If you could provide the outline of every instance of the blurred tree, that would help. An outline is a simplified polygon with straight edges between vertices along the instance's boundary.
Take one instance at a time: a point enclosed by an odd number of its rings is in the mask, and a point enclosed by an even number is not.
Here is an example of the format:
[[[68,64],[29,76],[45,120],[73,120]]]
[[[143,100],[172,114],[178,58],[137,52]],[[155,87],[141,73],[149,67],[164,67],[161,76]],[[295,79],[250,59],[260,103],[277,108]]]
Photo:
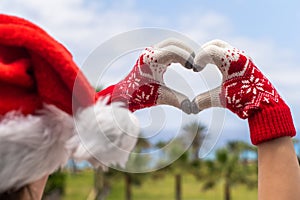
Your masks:
[[[201,146],[203,142],[204,136],[205,126],[200,123],[193,122],[184,126],[182,134],[177,138],[173,140],[169,143],[165,142],[161,142],[161,141],[156,144],[156,147],[161,149],[167,145],[168,145],[168,148],[164,148],[162,158],[158,164],[158,166],[164,166],[168,162],[175,160],[172,164],[159,171],[155,172],[155,176],[158,176],[159,173],[161,177],[165,173],[170,173],[174,174],[175,192],[175,200],[182,200],[182,178],[183,174],[190,173],[199,175],[200,171],[200,162],[198,154]]]
[[[137,142],[136,146],[130,156],[128,161],[126,165],[126,168],[133,172],[132,173],[126,172],[122,172],[124,177],[125,183],[125,200],[131,200],[132,198],[132,185],[139,186],[141,185],[143,180],[147,177],[147,175],[143,173],[138,173],[145,170],[148,168],[150,157],[145,154],[144,154],[146,150],[150,148],[151,146],[150,142],[146,139],[142,137],[140,137]]]
[[[257,183],[257,164],[256,160],[251,164],[248,159],[246,163],[242,161],[241,156],[245,151],[257,151],[247,144],[243,142],[229,142],[226,147],[221,149],[217,150],[215,156],[215,160],[210,160],[206,161],[206,170],[203,189],[207,190],[214,187],[222,178],[224,182],[224,200],[231,200],[231,187],[237,184],[244,184],[250,188],[254,188]]]
[[[74,159],[70,159],[69,161],[71,169],[71,173],[74,174],[76,174],[78,171],[77,165]]]
[[[199,160],[199,151],[204,140],[205,136],[204,131],[205,133],[206,127],[202,124],[195,121],[191,123],[184,126],[183,129],[183,134],[181,137],[186,143],[191,145],[189,149],[190,153],[189,154],[190,159],[193,161]]]
[[[202,145],[206,136],[205,132],[206,130],[206,126],[200,122],[195,121],[188,124],[183,127],[183,131],[182,140],[190,146],[188,150],[188,161],[187,172],[192,174],[193,175],[194,175],[197,180],[201,180],[202,176],[201,167],[202,162],[199,158],[199,152]]]
[[[187,170],[189,166],[188,161],[188,155],[187,151],[184,151],[183,147],[185,147],[181,144],[181,140],[178,139],[178,140],[173,143],[171,148],[170,148],[168,153],[168,157],[172,159],[175,158],[180,155],[181,156],[177,159],[167,168],[165,169],[167,170],[174,174],[174,178],[175,188],[174,187],[175,193],[175,200],[181,200],[182,198],[182,174],[186,173]]]
[[[64,193],[65,192],[66,180],[66,173],[62,172],[64,171],[59,170],[50,175],[48,179],[44,190],[43,199],[54,199],[59,200]]]
[[[164,177],[166,174],[170,174],[170,173],[174,175],[174,186],[175,200],[181,200],[182,198],[182,175],[186,173],[186,172],[189,167],[188,153],[184,148],[184,146],[182,142],[183,141],[178,138],[169,143],[160,141],[160,142],[156,144],[156,146],[161,148],[166,146],[167,144],[169,148],[163,148],[162,153],[161,159],[157,164],[159,165],[156,167],[161,168],[161,169],[152,173],[152,177],[155,179],[159,179]],[[165,166],[167,167],[162,168],[160,167]],[[173,162],[171,164],[168,162]],[[167,166],[166,166],[168,163],[169,165]]]
[[[104,200],[109,193],[111,187],[109,179],[110,179],[110,174],[106,172],[105,173],[101,167],[99,167],[94,169],[94,186],[95,196],[95,200]]]
[[[99,86],[95,88],[95,91],[98,92],[104,89],[104,87],[103,86]]]
[[[257,160],[257,151],[256,147],[245,142],[241,141],[229,141],[227,145],[229,151],[235,153],[233,154],[239,155],[239,158],[242,163],[242,164],[246,165],[249,164],[250,160]]]
[[[99,168],[94,168],[94,184],[95,200],[104,200],[109,193],[111,187],[110,184],[109,180],[111,175],[110,173],[107,173],[103,171],[102,167],[97,167]],[[101,85],[102,86],[95,87],[95,91],[97,92],[101,91],[104,87]]]
[[[149,175],[142,173],[134,173],[134,172],[138,172],[143,171],[149,167],[149,161],[150,157],[146,155],[142,156],[140,156],[140,154],[145,152],[148,148],[152,147],[151,146],[147,139],[140,137],[137,142],[136,146],[133,151],[130,155],[127,163],[125,171],[124,170],[123,172],[121,168],[111,168],[106,172],[102,173],[102,175],[98,177],[101,183],[100,187],[102,192],[106,193],[101,195],[102,197],[106,197],[114,181],[122,179],[124,180],[124,192],[125,194],[124,199],[127,200],[131,200],[132,198],[132,187],[135,186],[140,186],[145,179]],[[126,172],[129,170],[133,172],[133,173],[132,173]],[[105,186],[107,188],[106,192],[104,190]]]

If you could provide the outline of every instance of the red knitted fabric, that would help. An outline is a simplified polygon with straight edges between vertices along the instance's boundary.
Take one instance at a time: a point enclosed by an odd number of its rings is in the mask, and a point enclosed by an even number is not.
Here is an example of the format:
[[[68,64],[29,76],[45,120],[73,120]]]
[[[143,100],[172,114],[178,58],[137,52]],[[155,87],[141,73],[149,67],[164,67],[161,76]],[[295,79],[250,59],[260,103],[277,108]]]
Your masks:
[[[251,140],[254,145],[256,145],[262,142],[281,137],[286,136],[295,136],[296,132],[294,126],[292,116],[290,110],[286,105],[282,104],[282,107],[267,108],[258,111],[254,114],[249,117],[248,120],[251,136]]]
[[[166,66],[162,66],[157,64],[157,60],[155,60],[155,50],[151,48],[146,48],[142,53],[136,62],[132,70],[125,78],[115,85],[109,87],[101,91],[97,95],[98,97],[103,96],[110,94],[110,102],[123,102],[126,107],[132,112],[143,108],[150,107],[156,105],[156,102],[159,95],[159,88],[162,84],[163,74],[166,70]]]
[[[247,119],[249,124],[251,141],[255,145],[265,141],[284,136],[293,136],[296,134],[290,110],[287,105],[270,82],[255,65],[249,56],[246,55],[245,52],[233,47],[224,41],[218,40],[213,40],[203,45],[202,48],[203,48],[195,58],[195,71],[201,70],[209,63],[216,64],[223,75],[222,85],[209,92],[211,97],[215,99],[204,98],[205,94],[201,94],[196,97],[194,101],[197,101],[199,109],[201,108],[201,104],[222,106],[227,108],[238,115],[240,118]]]
[[[223,99],[222,104],[243,119],[248,118],[252,143],[255,145],[268,140],[284,136],[293,136],[296,134],[290,110],[271,83],[269,81],[253,63],[251,59],[242,52],[235,48],[228,48],[225,52],[225,57],[221,59],[221,68],[223,68],[224,81],[222,86],[221,99]]]
[[[72,114],[72,102],[74,111],[78,108],[89,105],[93,103],[94,93],[93,89],[73,61],[70,53],[60,44],[51,37],[44,31],[37,26],[23,19],[16,17],[4,15],[0,15],[0,115],[1,115],[13,110],[18,110],[25,114],[33,113],[37,109],[41,107],[42,103],[53,104],[65,111]],[[76,80],[76,92],[72,91]]]
[[[115,85],[109,87],[98,93],[99,96],[110,94],[110,102],[123,102],[128,109],[132,111],[157,105],[169,105],[177,108],[188,114],[194,112],[196,105],[189,100],[187,96],[166,86],[164,82],[164,78],[163,76],[169,66],[173,63],[179,63],[183,67],[187,69],[192,69],[195,54],[192,48],[188,45],[181,41],[173,38],[168,38],[150,47],[146,48],[140,55],[133,68],[126,77]]]

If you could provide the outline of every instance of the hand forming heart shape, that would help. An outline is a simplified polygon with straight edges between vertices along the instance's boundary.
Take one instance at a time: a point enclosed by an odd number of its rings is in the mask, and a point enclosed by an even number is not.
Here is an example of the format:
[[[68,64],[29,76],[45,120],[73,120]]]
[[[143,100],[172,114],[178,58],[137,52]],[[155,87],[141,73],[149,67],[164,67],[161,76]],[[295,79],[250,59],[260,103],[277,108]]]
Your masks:
[[[151,47],[146,48],[139,57],[131,72],[125,78],[115,85],[109,87],[97,94],[99,98],[104,95],[110,94],[110,102],[120,101],[125,103],[131,111],[162,104],[170,105],[178,108],[189,114],[193,113],[195,114],[209,107],[226,107],[237,114],[242,118],[247,118],[253,112],[266,106],[271,106],[278,103],[284,103],[272,85],[254,64],[250,57],[246,55],[244,51],[241,51],[225,42],[220,40],[213,40],[203,45],[195,57],[193,49],[183,42],[172,38],[163,41]],[[164,82],[164,74],[171,63],[179,63],[187,69],[191,69],[196,72],[200,71],[208,64],[215,64],[219,69],[223,76],[223,80],[222,85],[212,90],[199,95],[191,102],[186,95],[173,90],[167,87]]]
[[[245,54],[245,52],[233,47],[224,41],[218,40],[213,40],[203,45],[201,49],[194,59],[194,71],[201,71],[208,63],[215,64],[219,69],[223,76],[223,80],[221,86],[205,93],[199,95],[193,100],[197,105],[200,110],[215,106],[227,108],[242,118],[248,120],[250,131],[251,140],[254,145],[272,139],[285,136],[295,136],[295,130],[290,110],[271,83],[260,71],[255,65],[250,57]]]
[[[110,102],[117,102],[117,101],[125,103],[131,111],[162,104],[170,105],[178,108],[189,114],[192,113],[198,113],[197,105],[189,100],[187,96],[171,89],[165,85],[163,76],[169,66],[173,63],[179,63],[187,69],[192,69],[194,65],[193,65],[195,53],[188,45],[176,39],[171,38],[163,41],[151,47],[146,48],[140,55],[131,72],[122,80],[116,84],[105,89],[98,93],[98,97],[104,96],[110,94]]]
[[[277,104],[283,103],[283,101],[273,86],[254,64],[251,58],[245,54],[245,52],[233,47],[224,41],[218,40],[213,40],[203,45],[201,51],[195,56],[195,70],[200,71],[209,63],[217,65],[223,76],[222,85],[210,91],[199,95],[193,100],[198,106],[200,110],[210,107],[225,107],[229,109],[240,117],[243,118],[247,118],[254,112],[259,109]]]

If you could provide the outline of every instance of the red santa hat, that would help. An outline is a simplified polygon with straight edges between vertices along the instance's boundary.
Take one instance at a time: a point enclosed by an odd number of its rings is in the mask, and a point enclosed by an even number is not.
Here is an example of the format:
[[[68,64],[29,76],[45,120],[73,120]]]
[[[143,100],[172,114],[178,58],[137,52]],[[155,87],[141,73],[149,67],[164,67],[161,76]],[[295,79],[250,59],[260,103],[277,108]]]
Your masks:
[[[84,107],[92,104],[94,97],[94,91],[84,76],[73,61],[70,53],[59,43],[52,38],[44,31],[35,25],[25,20],[15,17],[0,15],[0,99],[0,114],[4,114],[12,110],[19,109],[23,114],[33,113],[36,109],[41,108],[42,103],[53,104],[64,111],[70,114],[72,113],[72,98],[74,98],[75,111],[80,107]],[[75,80],[76,79],[77,89],[81,91],[74,96],[73,89]]]
[[[136,137],[139,131],[136,118],[127,110],[119,105],[107,105],[105,98],[95,99],[95,92],[83,74],[73,61],[72,56],[65,47],[56,41],[42,29],[26,20],[16,17],[4,15],[0,15],[0,158],[0,180],[5,180],[0,182],[0,193],[9,189],[17,189],[42,177],[51,173],[59,167],[64,165],[71,156],[79,160],[88,160],[96,166],[100,164],[104,165],[117,164],[124,165],[136,141]],[[76,89],[73,88],[76,82]]]

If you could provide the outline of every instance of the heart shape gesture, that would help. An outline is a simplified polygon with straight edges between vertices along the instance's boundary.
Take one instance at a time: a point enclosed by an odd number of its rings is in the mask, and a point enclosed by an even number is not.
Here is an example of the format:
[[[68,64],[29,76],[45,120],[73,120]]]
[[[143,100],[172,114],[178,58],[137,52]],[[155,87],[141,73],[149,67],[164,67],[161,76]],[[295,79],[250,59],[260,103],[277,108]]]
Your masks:
[[[116,84],[109,87],[99,92],[97,96],[99,97],[109,95],[110,97],[109,103],[112,102],[122,102],[127,106],[129,110],[133,111],[144,108],[164,104],[173,106],[178,108],[189,114],[198,109],[196,105],[189,100],[187,96],[171,89],[165,85],[163,76],[167,69],[167,67],[173,63],[179,63],[184,67],[188,69],[192,69],[195,55],[194,51],[186,44],[176,39],[171,38],[163,41],[151,47],[146,48],[140,55],[135,64],[131,72],[122,80]]]
[[[257,144],[270,139],[283,136],[291,136],[295,135],[295,130],[289,108],[283,100],[270,82],[255,65],[250,57],[245,52],[233,47],[224,41],[218,40],[213,40],[203,45],[201,49],[194,59],[194,71],[200,71],[208,64],[215,64],[221,72],[223,76],[222,85],[212,90],[199,95],[193,100],[197,105],[200,111],[210,107],[223,107],[227,108],[238,115],[239,117],[244,119],[248,118],[250,128],[252,143]]]
[[[189,114],[198,112],[211,107],[225,107],[244,119],[248,118],[252,143],[258,144],[264,141],[278,137],[295,135],[295,130],[290,110],[271,83],[260,71],[255,65],[250,57],[238,49],[221,40],[214,40],[204,44],[198,54],[195,57],[193,51],[189,46],[178,40],[174,39],[168,39],[146,49],[142,52],[132,70],[125,78],[115,85],[110,86],[98,93],[97,97],[110,96],[109,102],[123,102],[132,112],[136,110],[157,105],[167,104],[178,108]],[[173,90],[167,87],[164,82],[163,76],[168,66],[172,63],[179,63],[186,68],[196,71],[200,71],[208,64],[215,64],[219,69],[224,77],[221,86],[197,96],[191,102],[186,95]]]

